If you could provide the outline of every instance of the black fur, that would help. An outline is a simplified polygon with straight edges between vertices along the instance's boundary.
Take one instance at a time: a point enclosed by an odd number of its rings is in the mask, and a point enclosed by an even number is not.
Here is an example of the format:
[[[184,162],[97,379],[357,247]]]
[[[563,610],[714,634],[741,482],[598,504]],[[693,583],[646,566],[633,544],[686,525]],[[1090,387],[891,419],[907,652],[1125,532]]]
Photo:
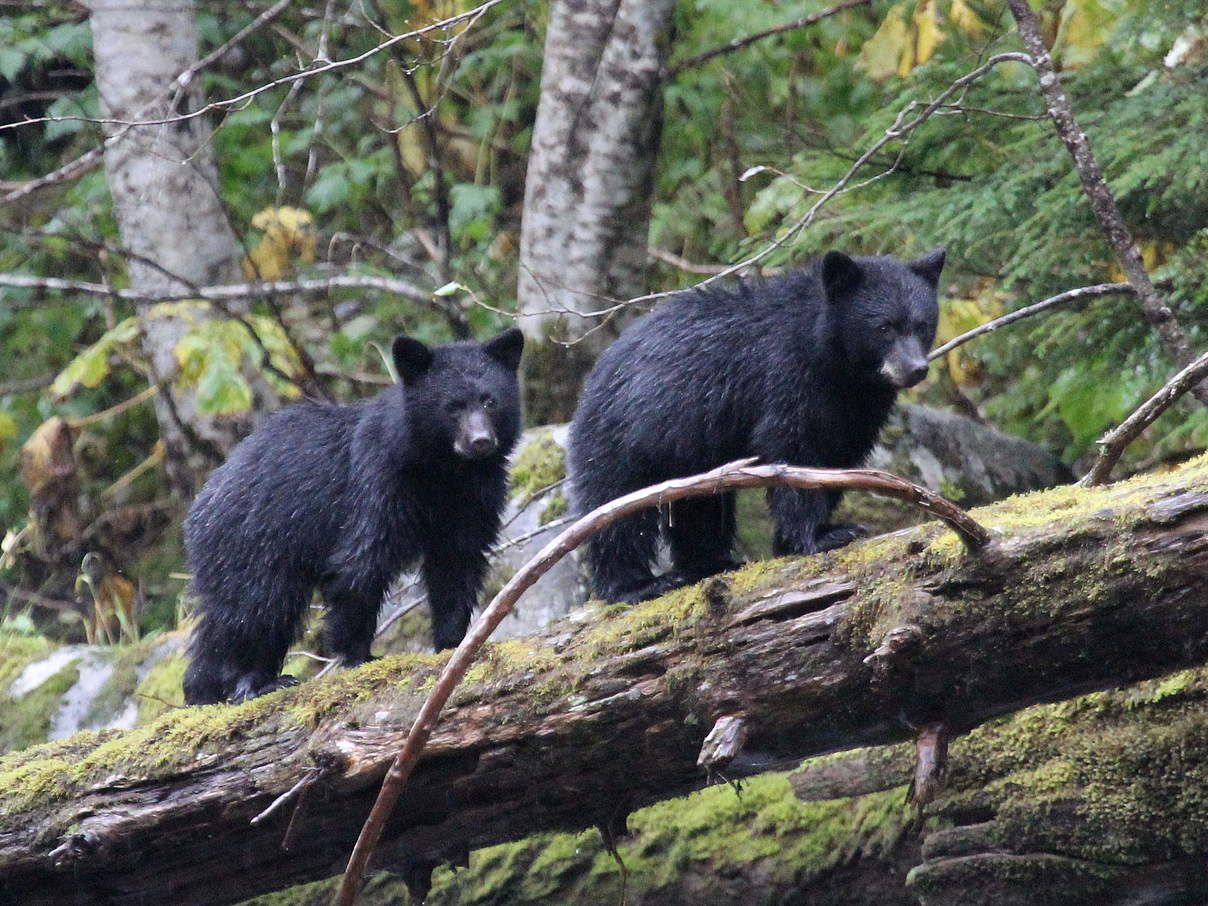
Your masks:
[[[371,400],[347,406],[306,401],[274,414],[212,474],[188,514],[183,535],[202,616],[193,633],[190,664],[184,682],[186,703],[196,704],[246,699],[293,682],[279,675],[289,644],[297,639],[313,592],[318,587],[326,603],[326,649],[348,666],[368,661],[379,608],[388,586],[404,568],[421,561],[437,650],[457,645],[464,636],[486,571],[486,553],[496,536],[506,496],[506,459],[521,430],[516,373],[524,338],[512,329],[486,343],[461,342],[430,349],[412,338],[397,337],[392,351],[401,382]]]
[[[900,389],[918,383],[926,375],[926,351],[934,338],[938,314],[936,291],[945,256],[942,249],[908,264],[889,257],[856,257],[831,251],[807,269],[763,281],[680,293],[628,328],[602,356],[588,378],[570,430],[568,466],[576,509],[582,513],[643,486],[704,471],[744,456],[804,466],[851,467],[861,464],[872,448]],[[609,601],[636,601],[730,568],[735,529],[733,493],[672,503],[665,526],[653,508],[615,523],[588,541],[588,554],[595,592]],[[805,554],[836,548],[863,534],[862,526],[827,524],[839,494],[781,489],[769,491],[769,504],[776,525],[775,552]],[[661,531],[666,533],[674,569],[656,580],[652,572]]]

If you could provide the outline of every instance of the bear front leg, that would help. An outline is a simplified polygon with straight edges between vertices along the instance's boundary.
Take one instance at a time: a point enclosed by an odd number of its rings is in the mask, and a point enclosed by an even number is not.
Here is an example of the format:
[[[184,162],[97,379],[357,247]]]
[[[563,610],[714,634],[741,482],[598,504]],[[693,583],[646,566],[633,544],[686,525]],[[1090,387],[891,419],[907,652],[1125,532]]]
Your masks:
[[[828,546],[822,546],[831,540],[826,523],[839,495],[834,492],[808,491],[778,486],[768,492],[769,507],[776,526],[773,542],[773,552],[775,556],[796,555],[806,555],[840,546],[853,538]]]
[[[385,582],[362,579],[351,580],[345,577],[337,577],[324,582],[321,589],[327,608],[324,621],[325,649],[329,655],[338,659],[344,667],[356,666],[372,659],[371,645],[376,633],[377,618],[386,589]]]
[[[486,557],[483,552],[429,550],[424,556],[422,574],[427,591],[429,608],[431,612],[434,650],[438,651],[459,646],[467,631],[487,567]]]

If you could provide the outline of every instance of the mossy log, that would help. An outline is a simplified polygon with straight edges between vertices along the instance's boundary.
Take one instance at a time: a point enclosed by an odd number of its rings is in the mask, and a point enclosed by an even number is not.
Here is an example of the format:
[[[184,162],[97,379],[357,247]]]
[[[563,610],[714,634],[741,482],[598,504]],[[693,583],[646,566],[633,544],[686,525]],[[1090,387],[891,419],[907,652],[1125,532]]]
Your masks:
[[[696,762],[701,743],[720,716],[742,716],[749,741],[727,773],[760,771],[828,751],[909,740],[911,723],[943,719],[958,735],[998,714],[1208,662],[1208,457],[1172,472],[1097,489],[1066,488],[1020,497],[973,513],[999,537],[976,557],[938,525],[925,525],[817,557],[761,563],[643,605],[578,611],[540,638],[494,644],[454,696],[385,834],[384,862],[413,872],[484,846],[546,830],[598,826],[619,830],[629,809],[686,792],[704,781]],[[227,903],[340,871],[379,782],[444,657],[398,656],[241,705],[180,709],[132,732],[84,734],[0,759],[0,903]]]

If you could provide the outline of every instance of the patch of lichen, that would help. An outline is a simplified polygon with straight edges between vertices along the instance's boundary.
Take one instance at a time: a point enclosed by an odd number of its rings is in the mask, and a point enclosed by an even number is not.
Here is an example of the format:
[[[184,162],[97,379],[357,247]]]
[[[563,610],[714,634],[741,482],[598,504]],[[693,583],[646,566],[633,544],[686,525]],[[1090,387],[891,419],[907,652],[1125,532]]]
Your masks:
[[[27,693],[14,699],[5,697],[0,699],[3,710],[3,719],[0,723],[0,753],[18,751],[46,740],[51,723],[64,695],[75,683],[79,677],[78,661],[72,661]]]
[[[29,663],[44,659],[58,646],[42,636],[0,632],[0,695],[7,696],[9,687]]]
[[[162,641],[159,637],[141,639],[137,643],[109,646],[104,649],[112,670],[107,680],[90,703],[79,725],[86,727],[101,725],[116,715],[135,692],[138,682],[138,669],[151,655],[154,650]]]
[[[352,669],[338,670],[320,681],[306,683],[290,691],[284,709],[289,719],[304,727],[312,728],[329,719],[348,720],[354,711],[389,690],[393,710],[414,713],[422,702],[424,696],[449,657],[447,652],[441,654],[411,653],[385,656]]]
[[[1012,850],[1052,852],[1100,863],[1135,863],[1164,861],[1208,852],[1208,667],[1200,667],[1122,689],[1091,694],[1056,704],[1037,706],[979,727],[952,745],[950,791],[941,807],[960,809],[963,801],[974,799],[995,811],[995,836]]]
[[[128,731],[86,732],[0,758],[0,818],[29,810],[47,808],[64,799],[74,798],[84,787],[114,775],[151,782],[194,768],[212,759],[231,758],[230,740],[251,738],[259,734],[269,735],[281,726],[280,701],[288,692],[277,692],[237,706],[221,705],[176,709],[144,726]]]
[[[592,619],[589,628],[575,640],[575,648],[586,653],[582,656],[590,658],[603,654],[618,654],[635,651],[673,637],[696,623],[709,610],[702,583],[677,589],[651,600],[628,607],[623,606],[603,608],[598,612],[600,619]]]
[[[955,533],[936,523],[856,543],[835,553],[834,570],[854,581],[857,589],[835,639],[859,648],[878,644],[885,631],[908,620],[933,635],[949,631],[953,620],[998,622],[1008,628],[1040,618],[1051,618],[1069,609],[1108,603],[1141,579],[1157,580],[1169,564],[1160,557],[1150,558],[1141,575],[1132,557],[1133,535],[1151,522],[1148,505],[1168,497],[1173,483],[1183,492],[1208,488],[1208,454],[1189,461],[1178,470],[1158,476],[1142,476],[1100,488],[1063,487],[1018,496],[970,511],[970,516],[1016,550],[1026,549],[1030,556],[1014,558],[1011,584],[998,593],[979,596],[973,591],[952,597],[919,595],[911,589],[922,584],[938,586],[950,581],[958,586],[980,568],[981,558],[968,553]]]
[[[135,690],[138,708],[138,724],[143,725],[175,708],[184,707],[182,686],[186,664],[184,656],[179,653],[172,653],[164,656],[149,669]]]
[[[509,483],[511,496],[515,499],[524,500],[535,493],[564,479],[566,475],[566,451],[554,438],[554,428],[546,428],[534,432],[518,451],[511,464]]]

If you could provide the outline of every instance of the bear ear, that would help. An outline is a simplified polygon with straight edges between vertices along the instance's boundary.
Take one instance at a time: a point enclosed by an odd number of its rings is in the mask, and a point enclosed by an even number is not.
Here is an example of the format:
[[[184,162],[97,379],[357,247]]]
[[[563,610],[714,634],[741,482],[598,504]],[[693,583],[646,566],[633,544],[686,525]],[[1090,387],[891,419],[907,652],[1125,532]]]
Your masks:
[[[413,383],[431,366],[433,359],[433,353],[424,343],[401,334],[393,340],[392,351],[395,366],[398,376],[404,385],[409,385]]]
[[[512,371],[516,371],[519,365],[524,343],[524,336],[519,328],[510,328],[483,344],[483,350],[489,356],[495,359]]]
[[[925,279],[933,285],[937,285],[939,277],[945,263],[946,251],[945,247],[939,247],[929,253],[908,263],[908,267],[917,274]]]
[[[844,253],[834,250],[826,252],[821,261],[821,276],[826,296],[829,301],[835,301],[851,292],[860,283],[862,276],[860,267],[854,259]]]

